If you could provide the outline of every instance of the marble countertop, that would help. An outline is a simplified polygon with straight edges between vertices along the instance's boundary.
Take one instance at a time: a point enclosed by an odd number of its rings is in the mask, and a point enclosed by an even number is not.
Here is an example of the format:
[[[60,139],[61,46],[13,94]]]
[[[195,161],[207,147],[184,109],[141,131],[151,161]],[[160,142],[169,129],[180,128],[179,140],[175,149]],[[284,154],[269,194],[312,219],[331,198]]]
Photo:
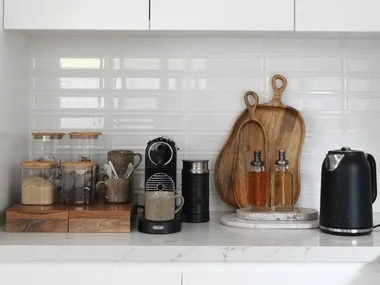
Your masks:
[[[226,213],[216,212],[211,214],[211,222],[200,224],[191,224],[183,223],[183,228],[180,233],[168,235],[149,235],[140,233],[135,229],[130,234],[88,234],[6,233],[3,229],[0,233],[0,262],[48,262],[52,261],[93,262],[227,262],[374,262],[380,262],[380,228],[375,229],[371,235],[359,237],[343,237],[325,234],[316,229],[306,230],[301,229],[291,230],[269,229],[242,229],[223,226],[219,222],[221,215]],[[380,223],[380,212],[374,216],[375,223]]]

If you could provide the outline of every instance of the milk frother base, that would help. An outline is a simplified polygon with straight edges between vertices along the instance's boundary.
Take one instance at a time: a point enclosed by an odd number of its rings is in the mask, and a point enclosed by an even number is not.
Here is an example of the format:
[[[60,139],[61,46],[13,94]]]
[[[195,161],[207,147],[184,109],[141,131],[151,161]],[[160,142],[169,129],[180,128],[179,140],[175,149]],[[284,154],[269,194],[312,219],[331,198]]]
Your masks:
[[[182,228],[182,224],[180,219],[176,218],[172,220],[168,221],[154,221],[146,220],[145,218],[144,211],[139,218],[138,227],[138,231],[143,233],[150,234],[170,234],[180,232]]]

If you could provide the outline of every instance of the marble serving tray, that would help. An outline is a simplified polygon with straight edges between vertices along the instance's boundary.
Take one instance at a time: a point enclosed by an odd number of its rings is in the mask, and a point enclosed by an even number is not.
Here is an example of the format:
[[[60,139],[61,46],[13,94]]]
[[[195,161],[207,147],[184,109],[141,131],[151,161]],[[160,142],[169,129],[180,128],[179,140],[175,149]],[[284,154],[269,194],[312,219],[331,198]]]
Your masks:
[[[232,227],[243,228],[267,229],[274,229],[278,228],[283,229],[313,229],[319,227],[319,220],[317,219],[306,221],[302,221],[292,220],[288,221],[284,220],[278,220],[274,221],[268,220],[246,220],[238,218],[235,213],[231,213],[222,216],[220,221],[223,225]]]
[[[296,207],[294,211],[284,212],[277,212],[265,211],[267,212],[253,211],[252,209],[248,208],[236,209],[236,217],[243,220],[256,221],[309,221],[318,219],[318,211],[310,208],[306,208]]]

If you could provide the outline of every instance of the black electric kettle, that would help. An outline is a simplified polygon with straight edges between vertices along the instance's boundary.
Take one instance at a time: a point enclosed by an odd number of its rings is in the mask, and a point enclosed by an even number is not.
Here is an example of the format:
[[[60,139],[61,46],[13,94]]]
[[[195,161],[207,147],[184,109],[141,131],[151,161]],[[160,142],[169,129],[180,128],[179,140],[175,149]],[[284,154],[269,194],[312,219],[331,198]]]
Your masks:
[[[323,232],[341,235],[363,235],[370,234],[373,229],[373,220],[372,203],[376,200],[377,194],[376,163],[373,156],[357,150],[352,150],[348,147],[344,147],[340,150],[329,151],[323,162],[321,174],[321,189],[320,212],[320,228]]]

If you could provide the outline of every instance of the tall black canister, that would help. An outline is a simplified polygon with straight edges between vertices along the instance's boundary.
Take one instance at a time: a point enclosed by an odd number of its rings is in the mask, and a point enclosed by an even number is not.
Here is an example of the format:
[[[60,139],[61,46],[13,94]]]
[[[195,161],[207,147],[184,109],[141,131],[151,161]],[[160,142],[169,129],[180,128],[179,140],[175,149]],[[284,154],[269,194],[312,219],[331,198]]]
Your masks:
[[[192,223],[201,223],[209,221],[209,177],[208,160],[183,160],[182,179],[182,194],[185,200],[182,212],[182,221]]]

